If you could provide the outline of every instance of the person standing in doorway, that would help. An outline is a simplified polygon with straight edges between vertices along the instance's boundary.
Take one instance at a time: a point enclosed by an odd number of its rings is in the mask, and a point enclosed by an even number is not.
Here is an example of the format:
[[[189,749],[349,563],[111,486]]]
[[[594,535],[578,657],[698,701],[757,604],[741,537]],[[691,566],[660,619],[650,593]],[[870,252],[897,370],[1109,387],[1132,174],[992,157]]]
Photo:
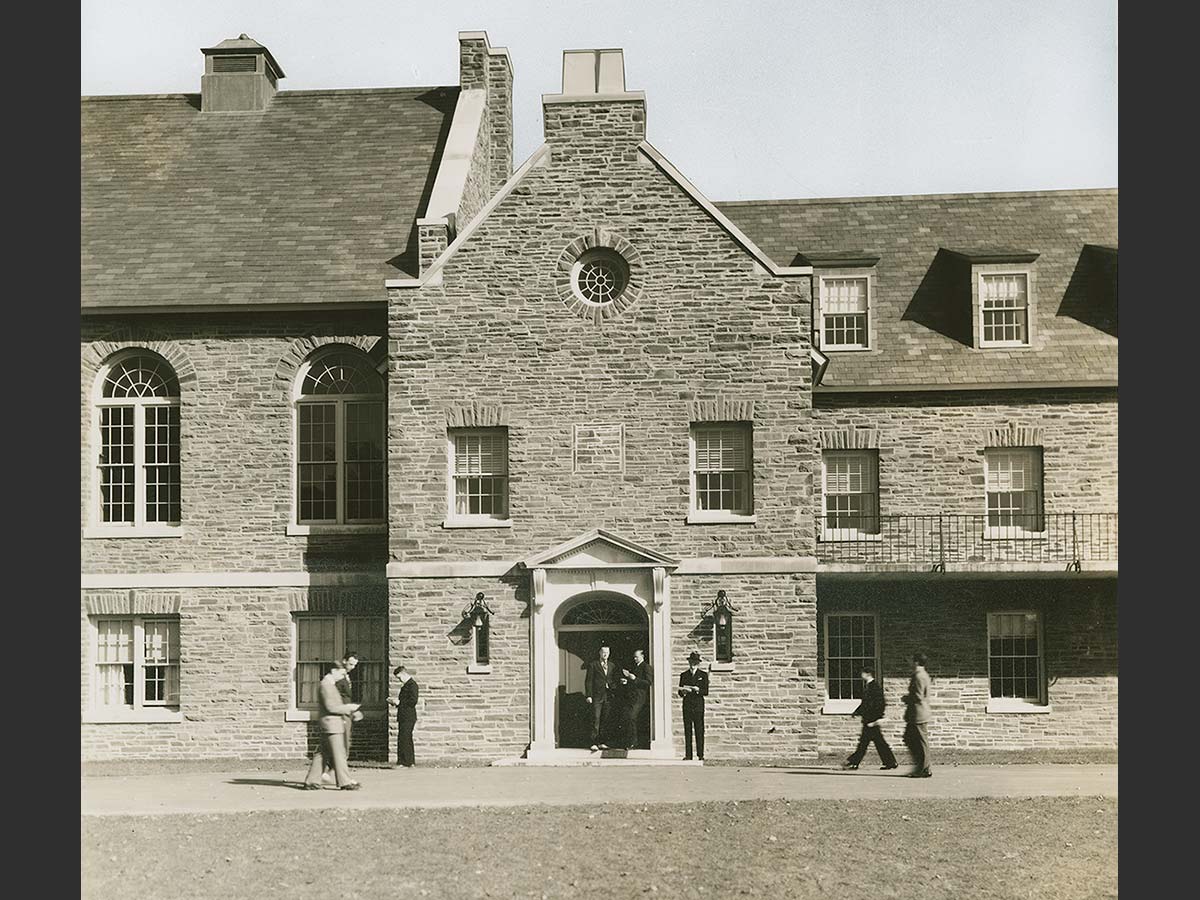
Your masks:
[[[650,690],[653,683],[653,668],[645,659],[644,650],[636,649],[633,653],[633,669],[622,669],[622,682],[625,686],[626,693],[625,722],[625,741],[627,749],[642,747],[639,732],[642,711],[649,701]]]
[[[914,765],[909,777],[931,777],[929,736],[928,729],[931,718],[930,695],[931,679],[926,669],[927,659],[923,653],[917,653],[912,656],[913,672],[908,688],[908,692],[903,698],[906,705],[904,742],[912,754]]]
[[[613,693],[617,679],[617,671],[614,664],[609,661],[610,650],[609,646],[600,646],[598,658],[589,663],[585,677],[585,697],[590,709],[592,722],[590,748],[593,752],[608,748],[602,739],[607,738],[611,716],[613,700]]]
[[[318,726],[320,730],[320,745],[314,753],[304,784],[305,790],[321,790],[321,776],[325,759],[332,760],[337,786],[343,790],[357,790],[361,785],[350,777],[345,751],[345,734],[346,721],[360,708],[358,703],[343,703],[337,684],[347,673],[347,661],[343,658],[335,663],[333,667],[320,681],[318,691]]]
[[[415,766],[415,754],[413,740],[413,732],[417,718],[417,706],[419,695],[419,686],[409,673],[403,664],[394,670],[393,674],[399,677],[401,684],[397,699],[389,698],[388,702],[397,708],[398,735],[397,742],[397,752],[399,764],[407,768]]]
[[[895,769],[898,765],[893,752],[883,736],[881,727],[885,712],[886,702],[883,690],[879,682],[874,679],[874,663],[866,662],[860,668],[860,674],[864,683],[863,698],[859,705],[851,715],[861,717],[861,731],[857,747],[844,764],[843,768],[856,770],[864,758],[868,745],[873,742],[883,764],[882,769],[886,770]]]
[[[701,660],[699,652],[693,651],[689,655],[689,668],[680,675],[678,693],[683,699],[683,717],[685,736],[685,760],[693,760],[693,732],[695,737],[696,758],[704,761],[704,699],[709,693],[709,674],[698,667]]]

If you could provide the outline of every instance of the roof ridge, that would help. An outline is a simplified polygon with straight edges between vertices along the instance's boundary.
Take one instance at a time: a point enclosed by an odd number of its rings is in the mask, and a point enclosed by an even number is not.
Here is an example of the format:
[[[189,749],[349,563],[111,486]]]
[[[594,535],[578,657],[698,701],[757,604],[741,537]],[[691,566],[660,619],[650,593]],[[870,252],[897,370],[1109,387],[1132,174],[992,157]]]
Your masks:
[[[1115,187],[1079,188],[1020,191],[959,192],[921,194],[872,195],[810,198],[782,198],[755,200],[712,201],[719,206],[751,206],[865,202],[874,201],[955,199],[987,199],[1013,197],[1036,197],[1074,195],[1116,195],[1119,189]]]
[[[420,85],[373,88],[338,88],[287,90],[279,90],[276,96],[312,96],[338,94],[379,94],[454,89],[458,89],[460,85]],[[181,99],[200,96],[200,91],[151,94],[80,95],[81,102],[132,100]]]

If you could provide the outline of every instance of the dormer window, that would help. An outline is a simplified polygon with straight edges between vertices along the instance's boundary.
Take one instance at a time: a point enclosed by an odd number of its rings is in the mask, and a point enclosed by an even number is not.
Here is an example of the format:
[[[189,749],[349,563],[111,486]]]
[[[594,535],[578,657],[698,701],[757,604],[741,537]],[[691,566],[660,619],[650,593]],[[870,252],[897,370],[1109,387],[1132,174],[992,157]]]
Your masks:
[[[866,350],[872,348],[872,309],[874,301],[874,268],[879,256],[850,253],[816,255],[804,253],[799,256],[814,268],[816,296],[816,312],[814,326],[815,342],[822,351]]]
[[[1028,275],[1023,272],[982,274],[979,282],[981,346],[1028,346],[1028,318],[1029,306]]]

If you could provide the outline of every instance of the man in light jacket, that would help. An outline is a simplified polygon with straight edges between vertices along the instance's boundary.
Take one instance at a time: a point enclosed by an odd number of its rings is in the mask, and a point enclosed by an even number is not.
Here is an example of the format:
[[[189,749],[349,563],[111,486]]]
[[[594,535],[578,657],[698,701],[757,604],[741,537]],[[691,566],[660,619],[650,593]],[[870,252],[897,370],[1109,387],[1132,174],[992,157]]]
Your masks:
[[[320,733],[320,744],[312,759],[304,784],[306,790],[321,790],[321,775],[325,759],[332,760],[337,786],[343,790],[358,790],[361,784],[351,778],[347,764],[345,738],[347,719],[359,710],[360,704],[344,702],[336,684],[348,674],[348,665],[352,668],[355,661],[342,659],[321,679],[318,692],[319,703],[318,722]]]
[[[914,768],[909,777],[931,777],[928,727],[931,717],[929,697],[931,684],[931,679],[926,669],[927,660],[924,654],[918,653],[912,657],[913,673],[909,683],[908,692],[903,698],[906,705],[904,742],[913,756]]]

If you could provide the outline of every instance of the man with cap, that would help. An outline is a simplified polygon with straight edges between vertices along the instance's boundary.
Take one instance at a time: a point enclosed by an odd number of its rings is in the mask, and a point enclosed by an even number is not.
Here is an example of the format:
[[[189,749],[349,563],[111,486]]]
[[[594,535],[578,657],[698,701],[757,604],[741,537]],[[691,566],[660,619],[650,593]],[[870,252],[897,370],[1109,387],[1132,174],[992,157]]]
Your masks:
[[[693,651],[688,656],[689,667],[680,675],[678,693],[683,699],[683,717],[685,736],[685,760],[691,760],[693,756],[693,731],[695,735],[696,758],[704,761],[704,698],[709,692],[709,674],[698,667],[701,660],[699,652]]]
[[[388,703],[397,708],[398,735],[397,746],[399,764],[407,768],[415,766],[415,754],[413,742],[413,732],[417,718],[416,710],[419,694],[419,686],[408,672],[405,665],[394,668],[393,674],[399,677],[401,684],[397,699],[388,698]]]

